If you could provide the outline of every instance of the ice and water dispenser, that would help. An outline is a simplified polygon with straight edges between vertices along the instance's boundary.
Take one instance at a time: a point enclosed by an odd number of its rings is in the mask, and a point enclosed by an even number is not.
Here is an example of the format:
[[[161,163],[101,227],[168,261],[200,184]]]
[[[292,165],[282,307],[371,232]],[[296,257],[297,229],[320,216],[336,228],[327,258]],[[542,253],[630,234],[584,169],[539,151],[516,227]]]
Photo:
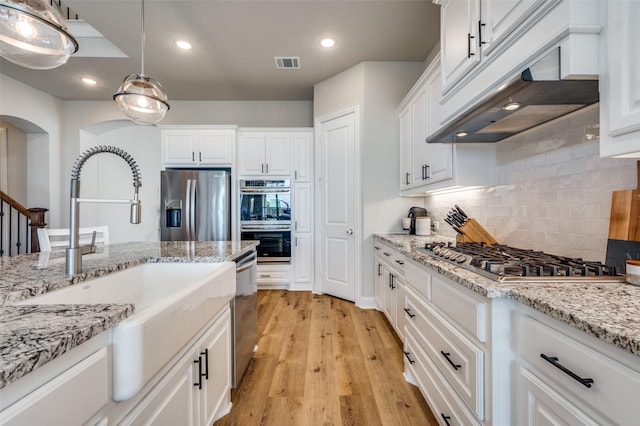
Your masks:
[[[180,228],[182,219],[182,200],[165,200],[166,227],[173,228]]]

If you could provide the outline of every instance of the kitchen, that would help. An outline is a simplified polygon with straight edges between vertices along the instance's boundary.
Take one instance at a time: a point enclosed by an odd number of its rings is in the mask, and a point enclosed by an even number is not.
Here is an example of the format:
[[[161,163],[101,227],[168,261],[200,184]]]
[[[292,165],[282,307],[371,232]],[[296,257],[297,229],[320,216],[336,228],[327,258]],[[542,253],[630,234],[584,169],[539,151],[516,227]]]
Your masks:
[[[422,205],[428,209],[445,237],[455,237],[455,232],[441,221],[453,204],[460,205],[502,243],[518,247],[530,247],[568,256],[604,260],[612,191],[636,187],[635,161],[631,159],[599,159],[606,129],[601,118],[603,103],[494,145],[496,152],[497,185],[462,192],[405,198],[398,197],[398,171],[393,160],[399,156],[396,142],[398,129],[396,109],[424,68],[426,64],[372,63],[361,64],[317,85],[312,102],[293,102],[279,106],[285,110],[275,124],[263,122],[265,105],[247,102],[246,121],[234,120],[232,105],[215,102],[207,103],[205,111],[176,100],[162,125],[200,125],[216,117],[214,124],[232,124],[255,127],[312,127],[313,119],[356,103],[363,104],[361,139],[368,149],[361,152],[361,194],[363,214],[361,218],[361,265],[359,273],[362,284],[374,281],[373,233],[400,232],[400,217],[413,205]],[[3,75],[1,114],[29,118],[50,132],[48,170],[42,170],[53,177],[44,205],[55,211],[65,212],[51,218],[53,224],[62,225],[66,217],[67,171],[77,155],[90,146],[129,139],[126,149],[141,163],[142,170],[159,168],[161,130],[130,125],[122,129],[107,121],[122,118],[112,102],[61,102]],[[143,210],[142,228],[113,226],[115,241],[131,235],[132,240],[150,240],[157,235],[152,212]],[[151,205],[159,205],[156,177],[148,173],[140,197]],[[363,284],[358,297],[362,298],[361,305],[372,304],[374,289],[372,284]],[[87,187],[100,185],[100,178],[87,175]],[[17,99],[33,100],[30,113]],[[389,87],[389,93],[368,90],[374,87]],[[89,206],[85,218],[95,214]],[[114,177],[128,176],[125,171]],[[437,55],[433,52],[425,63]],[[638,150],[628,149],[627,154]]]

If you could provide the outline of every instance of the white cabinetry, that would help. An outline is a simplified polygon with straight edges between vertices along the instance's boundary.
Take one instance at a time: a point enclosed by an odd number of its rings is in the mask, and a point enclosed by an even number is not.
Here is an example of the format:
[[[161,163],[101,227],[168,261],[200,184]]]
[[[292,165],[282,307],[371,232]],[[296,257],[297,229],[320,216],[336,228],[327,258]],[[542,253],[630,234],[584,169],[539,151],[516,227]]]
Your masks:
[[[293,188],[292,200],[293,204],[293,248],[292,259],[294,273],[292,289],[299,290],[312,290],[314,272],[313,251],[313,211],[312,207],[313,199],[312,183],[294,183]]]
[[[597,50],[598,36],[601,28],[599,20],[599,1],[589,0],[577,2],[569,0],[523,0],[515,1],[493,0],[443,0],[441,11],[442,94],[442,119],[444,123],[450,122],[473,107],[490,93],[499,90],[500,86],[517,75],[547,53],[556,48],[561,47],[561,78],[598,78],[598,55],[592,54]]]
[[[258,289],[289,289],[292,281],[292,265],[287,263],[259,263],[257,266],[257,281]]]
[[[162,152],[162,160],[163,166],[176,167],[220,166],[231,167],[234,159],[235,126],[173,126],[161,128]]]
[[[136,406],[123,420],[122,424],[187,425],[209,425],[230,411],[231,369],[231,314],[228,306],[213,322],[200,337],[175,364],[163,378]]]
[[[429,144],[425,142],[426,137],[440,129],[441,113],[441,95],[440,58],[436,58],[423,74],[400,105],[399,110],[400,168],[400,188],[403,195],[413,195],[424,192],[449,189],[465,186],[488,186],[496,184],[496,159],[495,144]]]
[[[91,355],[18,401],[0,413],[0,424],[5,426],[42,425],[48,424],[59,425],[83,424],[109,402],[108,388],[110,383],[108,369],[109,357],[107,348],[103,348]]]
[[[441,8],[441,41],[442,63],[442,75],[443,87],[445,92],[464,77],[480,60],[480,52],[478,48],[478,33],[480,18],[480,0],[443,0]]]
[[[425,186],[451,178],[453,174],[453,146],[445,144],[429,144],[425,142],[426,137],[440,128],[440,76],[439,57],[437,57],[416,83],[399,108],[400,168],[400,190],[408,190]]]
[[[239,134],[238,148],[239,154],[239,165],[240,175],[266,175],[289,176],[291,173],[291,142],[289,134],[274,133],[266,132],[241,130]]]
[[[561,424],[635,424],[640,417],[640,407],[637,403],[640,386],[640,368],[635,357],[566,325],[520,305],[516,318],[516,346],[518,354],[517,370],[518,408],[518,424],[527,425]]]
[[[626,155],[624,156],[640,157],[640,89],[638,85],[640,80],[640,26],[640,2],[627,0],[602,2],[607,11],[603,15],[608,15],[600,52],[604,57],[601,62],[600,83],[600,155],[604,157]]]
[[[375,253],[375,263],[376,269],[374,273],[375,279],[375,287],[376,303],[379,309],[383,311],[396,332],[402,339],[404,335],[404,322],[401,317],[405,304],[404,296],[405,294],[404,271],[405,256],[397,250],[391,246],[378,240],[374,241]]]
[[[295,133],[291,135],[292,140],[293,158],[293,165],[294,183],[311,183],[313,174],[313,131],[310,129],[303,133]]]

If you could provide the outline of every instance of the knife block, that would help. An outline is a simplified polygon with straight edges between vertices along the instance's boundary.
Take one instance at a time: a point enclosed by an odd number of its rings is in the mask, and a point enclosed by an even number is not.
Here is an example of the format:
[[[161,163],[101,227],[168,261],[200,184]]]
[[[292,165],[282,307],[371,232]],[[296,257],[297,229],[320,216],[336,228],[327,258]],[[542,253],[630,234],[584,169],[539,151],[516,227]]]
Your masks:
[[[463,235],[457,234],[456,239],[457,242],[473,242],[484,243],[488,245],[492,245],[498,243],[493,236],[480,225],[476,220],[472,218],[468,218],[465,223],[458,228],[465,234]]]

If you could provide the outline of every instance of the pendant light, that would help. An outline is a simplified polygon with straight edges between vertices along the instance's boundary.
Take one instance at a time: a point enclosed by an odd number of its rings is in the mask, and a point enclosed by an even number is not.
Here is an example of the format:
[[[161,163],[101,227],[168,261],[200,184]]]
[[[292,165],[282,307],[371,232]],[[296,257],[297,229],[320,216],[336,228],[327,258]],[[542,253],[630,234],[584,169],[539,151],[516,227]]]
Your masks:
[[[74,37],[68,32],[66,20],[58,3],[47,0],[0,0],[0,56],[20,66],[35,69],[52,69],[66,63],[70,56],[78,50],[78,44]]]
[[[162,120],[170,107],[167,101],[167,97],[160,83],[144,74],[144,45],[145,41],[144,20],[144,0],[142,0],[142,10],[141,14],[142,26],[142,35],[141,52],[142,60],[141,73],[127,76],[118,90],[113,96],[114,99],[124,114],[128,116],[133,121],[140,124],[155,124]]]

